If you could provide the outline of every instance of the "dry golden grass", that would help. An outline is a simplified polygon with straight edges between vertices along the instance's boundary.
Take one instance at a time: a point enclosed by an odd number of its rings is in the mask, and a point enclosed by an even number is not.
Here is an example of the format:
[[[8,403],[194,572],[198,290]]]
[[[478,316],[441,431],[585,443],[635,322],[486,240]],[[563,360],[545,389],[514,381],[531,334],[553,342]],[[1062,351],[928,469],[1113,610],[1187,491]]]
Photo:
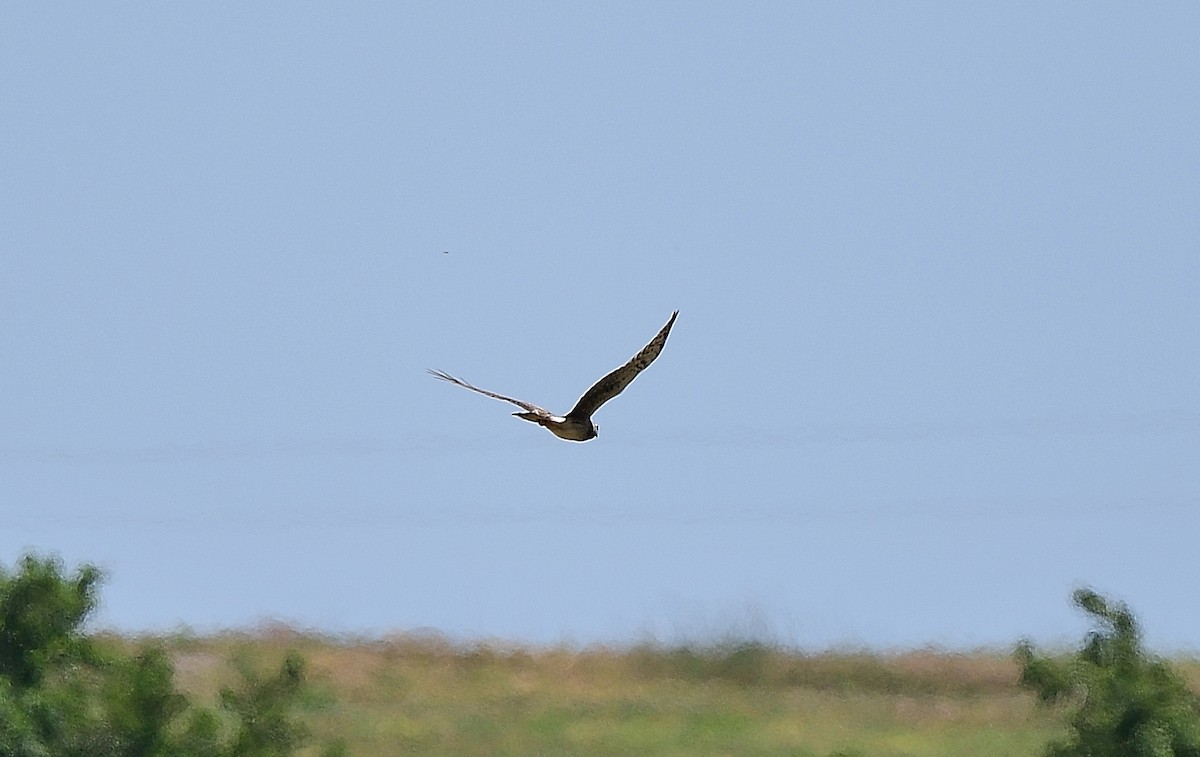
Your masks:
[[[177,686],[201,703],[214,704],[220,687],[236,681],[235,660],[248,660],[261,669],[275,668],[290,650],[306,658],[312,686],[302,716],[320,743],[341,738],[351,755],[453,754],[460,755],[598,754],[719,755],[1032,755],[1061,730],[1052,713],[1036,708],[1032,696],[1018,688],[1018,667],[1006,653],[956,654],[931,649],[883,654],[856,650],[807,654],[752,642],[732,642],[704,647],[532,647],[493,642],[457,644],[435,635],[399,635],[381,639],[331,638],[274,625],[249,633],[156,637],[175,660]],[[109,638],[108,643],[133,647],[147,639]],[[1187,668],[1194,681],[1200,666]],[[303,754],[320,754],[316,746]]]
[[[451,754],[458,755],[596,754],[721,755],[1032,755],[1063,730],[1054,713],[1036,707],[1032,696],[1018,686],[1019,668],[1008,653],[983,651],[967,654],[928,650],[898,652],[838,651],[806,654],[753,642],[733,642],[705,647],[535,647],[492,642],[457,644],[436,635],[398,635],[380,639],[331,638],[274,625],[250,633],[234,632],[198,637],[183,635],[135,639],[107,636],[106,643],[130,648],[150,640],[167,648],[175,663],[177,687],[202,704],[215,705],[220,687],[236,681],[235,660],[248,660],[262,669],[275,668],[291,650],[305,657],[312,685],[303,716],[320,743],[341,738],[351,755]],[[1200,661],[1185,658],[1174,664],[1195,689],[1200,689]]]

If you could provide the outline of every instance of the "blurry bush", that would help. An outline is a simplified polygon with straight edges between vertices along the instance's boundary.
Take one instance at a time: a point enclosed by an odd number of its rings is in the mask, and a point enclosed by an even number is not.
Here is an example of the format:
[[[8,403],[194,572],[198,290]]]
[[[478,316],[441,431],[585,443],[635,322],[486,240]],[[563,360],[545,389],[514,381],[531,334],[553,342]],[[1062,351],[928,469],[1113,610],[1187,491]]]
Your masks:
[[[58,560],[26,555],[11,574],[0,565],[0,757],[273,757],[291,754],[309,739],[306,730],[291,714],[304,688],[304,661],[291,654],[274,675],[262,676],[243,664],[241,685],[221,691],[219,711],[198,707],[174,689],[174,667],[167,653],[153,644],[145,644],[131,654],[97,648],[80,629],[96,607],[100,570],[85,565],[66,577]],[[336,745],[326,753],[339,753]]]
[[[1142,648],[1139,628],[1129,609],[1122,604],[1112,604],[1091,589],[1079,589],[1073,594],[1074,603],[1094,619],[1100,628],[1086,635],[1082,648],[1066,657],[1040,656],[1028,641],[1020,643],[1015,652],[1022,669],[1021,684],[1034,690],[1042,702],[1066,707],[1070,737],[1050,744],[1045,753],[1051,757],[1200,757],[1200,701],[1167,662],[1151,655]]]

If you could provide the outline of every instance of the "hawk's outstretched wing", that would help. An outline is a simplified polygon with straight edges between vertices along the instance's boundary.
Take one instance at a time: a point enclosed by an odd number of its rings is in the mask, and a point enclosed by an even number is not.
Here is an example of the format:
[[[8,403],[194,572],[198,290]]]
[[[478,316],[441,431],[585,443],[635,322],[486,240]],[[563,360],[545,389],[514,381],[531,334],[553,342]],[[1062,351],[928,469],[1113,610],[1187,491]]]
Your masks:
[[[654,361],[662,350],[678,313],[676,310],[662,329],[642,350],[623,366],[611,372],[593,385],[579,400],[565,417],[572,418],[588,418],[606,402],[619,394],[637,375]]]
[[[546,416],[552,415],[547,410],[527,402],[479,388],[463,380],[443,372],[429,369],[429,373],[439,379],[450,382],[467,389],[493,398],[511,403],[528,412]]]

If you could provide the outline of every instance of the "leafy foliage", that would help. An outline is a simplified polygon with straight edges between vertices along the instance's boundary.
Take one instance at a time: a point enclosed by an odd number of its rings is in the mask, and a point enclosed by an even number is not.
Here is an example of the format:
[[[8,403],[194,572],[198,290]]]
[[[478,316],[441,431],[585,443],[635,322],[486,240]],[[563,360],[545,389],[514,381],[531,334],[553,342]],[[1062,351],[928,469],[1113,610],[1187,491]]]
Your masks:
[[[1067,659],[1039,656],[1029,642],[1022,642],[1015,652],[1022,669],[1021,684],[1036,691],[1043,704],[1061,703],[1069,708],[1068,723],[1072,732],[1068,739],[1052,743],[1045,753],[1051,757],[1200,757],[1200,702],[1167,663],[1142,650],[1140,630],[1131,612],[1121,603],[1111,603],[1091,589],[1078,589],[1073,596],[1075,604],[1095,619],[1100,628],[1087,634],[1081,649]]]
[[[233,742],[235,754],[250,757],[272,757],[290,754],[292,749],[302,744],[309,734],[305,728],[291,719],[289,710],[301,692],[304,681],[304,662],[298,655],[289,654],[276,675],[264,679],[243,661],[239,666],[246,685],[240,690],[226,688],[221,691],[221,705],[238,716],[240,724]]]
[[[291,654],[275,676],[262,677],[243,665],[241,686],[222,690],[222,713],[195,706],[174,688],[174,667],[167,653],[155,645],[145,645],[131,656],[113,652],[99,653],[80,629],[96,606],[100,571],[86,565],[67,578],[57,560],[29,555],[23,558],[14,574],[0,569],[0,757],[273,757],[291,754],[307,740],[307,732],[291,715],[305,685],[303,659]]]
[[[96,591],[100,576],[98,569],[88,566],[79,569],[70,580],[61,575],[61,566],[52,560],[40,560],[30,554],[22,559],[18,573],[10,578],[0,565],[0,675],[18,690],[26,690],[39,683],[46,669],[58,663],[87,658],[87,642],[75,632],[96,606]]]

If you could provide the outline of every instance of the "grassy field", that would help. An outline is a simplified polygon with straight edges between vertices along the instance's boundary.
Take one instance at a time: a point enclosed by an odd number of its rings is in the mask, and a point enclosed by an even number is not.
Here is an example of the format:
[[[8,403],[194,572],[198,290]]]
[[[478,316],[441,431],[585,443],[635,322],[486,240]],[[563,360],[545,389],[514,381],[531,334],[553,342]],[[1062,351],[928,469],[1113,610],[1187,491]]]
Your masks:
[[[214,703],[220,686],[234,681],[234,659],[272,667],[291,649],[305,656],[312,684],[302,716],[320,742],[340,738],[351,755],[447,754],[452,755],[928,755],[1026,756],[1038,754],[1048,739],[1064,732],[1054,713],[1036,707],[1032,696],[1017,686],[1018,668],[1006,653],[955,654],[935,651],[893,653],[839,652],[804,654],[752,642],[716,644],[703,648],[644,646],[621,648],[535,648],[497,644],[458,645],[433,636],[399,636],[382,640],[332,639],[278,628],[257,633],[157,638],[175,660],[178,687],[206,703]],[[1181,664],[1193,685],[1200,683],[1200,664]],[[133,644],[129,639],[109,639],[113,644]]]

